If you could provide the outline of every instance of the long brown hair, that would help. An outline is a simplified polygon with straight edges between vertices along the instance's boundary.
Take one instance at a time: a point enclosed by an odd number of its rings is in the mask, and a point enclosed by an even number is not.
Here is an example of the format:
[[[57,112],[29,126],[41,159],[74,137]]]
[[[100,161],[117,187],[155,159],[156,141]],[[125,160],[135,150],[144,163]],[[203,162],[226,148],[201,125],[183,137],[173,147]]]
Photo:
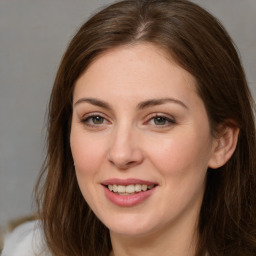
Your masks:
[[[198,230],[199,238],[196,255],[204,255],[207,251],[211,256],[234,255],[256,255],[256,145],[255,138],[254,105],[238,55],[230,37],[217,19],[195,4],[185,0],[129,0],[116,3],[104,9],[95,15],[81,27],[69,45],[60,65],[53,88],[49,106],[48,133],[48,153],[36,189],[36,197],[48,247],[54,255],[62,256],[108,255],[111,249],[111,244],[108,229],[101,223],[90,209],[80,192],[76,178],[71,153],[69,140],[72,112],[72,94],[75,82],[97,56],[108,49],[118,46],[143,42],[151,43],[163,49],[183,68],[192,74],[197,79],[197,90],[206,107],[213,133],[219,124],[238,125],[240,132],[237,147],[232,157],[227,164],[216,170],[208,169],[206,189],[200,213]]]

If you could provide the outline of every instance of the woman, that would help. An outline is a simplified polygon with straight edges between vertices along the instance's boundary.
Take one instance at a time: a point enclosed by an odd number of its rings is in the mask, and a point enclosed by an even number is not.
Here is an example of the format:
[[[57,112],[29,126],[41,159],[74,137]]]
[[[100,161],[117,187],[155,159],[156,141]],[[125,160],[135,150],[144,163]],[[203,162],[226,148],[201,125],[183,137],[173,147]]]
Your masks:
[[[203,9],[186,0],[128,0],[111,5],[94,16],[82,26],[71,42],[62,60],[53,88],[49,107],[48,153],[37,188],[37,198],[43,231],[49,255],[168,255],[256,255],[256,212],[255,134],[253,102],[238,55],[228,34],[218,21]]]

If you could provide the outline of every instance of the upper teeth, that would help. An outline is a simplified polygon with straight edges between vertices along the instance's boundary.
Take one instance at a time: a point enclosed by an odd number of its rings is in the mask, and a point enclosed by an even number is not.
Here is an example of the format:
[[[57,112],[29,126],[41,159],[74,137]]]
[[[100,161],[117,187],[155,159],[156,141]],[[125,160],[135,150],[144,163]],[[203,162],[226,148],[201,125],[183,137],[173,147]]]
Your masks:
[[[115,185],[108,185],[108,189],[111,191],[118,193],[133,193],[137,192],[146,191],[154,187],[154,185],[144,185],[138,184],[125,186],[123,185],[117,185],[113,184]]]

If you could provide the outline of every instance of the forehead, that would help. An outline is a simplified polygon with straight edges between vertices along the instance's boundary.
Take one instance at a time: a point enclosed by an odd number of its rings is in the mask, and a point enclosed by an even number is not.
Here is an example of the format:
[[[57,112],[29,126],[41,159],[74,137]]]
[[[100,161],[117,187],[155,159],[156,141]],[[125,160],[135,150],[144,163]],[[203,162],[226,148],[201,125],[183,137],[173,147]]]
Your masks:
[[[95,96],[103,97],[109,95],[116,96],[147,98],[153,96],[160,97],[173,96],[183,98],[187,101],[191,94],[196,93],[196,82],[193,76],[182,68],[161,48],[151,44],[138,44],[136,45],[121,46],[109,50],[98,56],[89,66],[75,84],[74,97],[77,97],[78,93],[88,97]]]

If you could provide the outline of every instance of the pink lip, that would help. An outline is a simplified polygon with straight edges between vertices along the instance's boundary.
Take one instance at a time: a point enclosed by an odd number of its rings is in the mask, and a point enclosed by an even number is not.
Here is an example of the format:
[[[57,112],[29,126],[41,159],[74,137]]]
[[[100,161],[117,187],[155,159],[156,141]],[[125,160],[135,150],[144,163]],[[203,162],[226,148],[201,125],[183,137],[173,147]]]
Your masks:
[[[149,181],[145,181],[136,179],[127,179],[123,180],[119,179],[110,179],[108,180],[107,180],[102,183],[105,194],[108,199],[113,203],[118,206],[125,207],[129,207],[137,205],[143,202],[153,194],[157,186],[156,186],[151,189],[146,191],[142,191],[134,194],[128,195],[119,195],[115,193],[110,191],[106,186],[115,184],[120,185],[140,184],[151,185],[155,185],[157,184]]]

